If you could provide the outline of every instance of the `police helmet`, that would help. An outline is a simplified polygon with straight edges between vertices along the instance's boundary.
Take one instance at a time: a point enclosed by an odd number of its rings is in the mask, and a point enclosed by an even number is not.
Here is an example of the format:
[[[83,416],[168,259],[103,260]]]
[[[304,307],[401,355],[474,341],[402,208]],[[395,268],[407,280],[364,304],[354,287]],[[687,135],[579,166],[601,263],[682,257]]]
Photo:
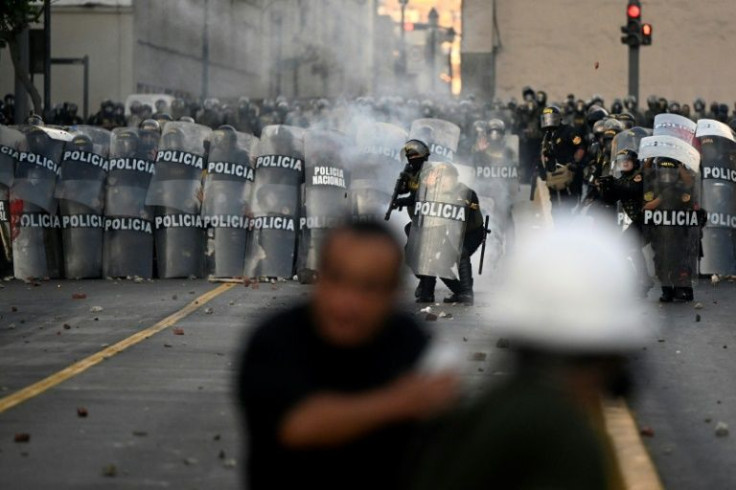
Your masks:
[[[540,119],[541,119],[540,123],[541,129],[549,129],[558,128],[561,124],[562,119],[562,115],[560,109],[556,106],[548,106],[543,109]]]
[[[92,151],[93,147],[93,143],[89,136],[82,134],[77,134],[72,138],[71,145],[76,149],[86,151]]]
[[[626,161],[631,161],[633,164],[633,168],[635,169],[639,167],[638,153],[633,150],[629,149],[623,149],[616,153],[614,162],[616,166],[620,168],[621,164],[622,164]]]
[[[33,126],[43,126],[45,125],[43,120],[39,115],[35,114],[31,114],[28,118],[26,122],[28,125]]]
[[[593,104],[588,110],[586,115],[586,119],[589,125],[593,125],[597,122],[609,116],[609,114],[601,105]]]
[[[487,124],[487,131],[491,140],[494,141],[500,140],[504,137],[506,132],[506,128],[505,124],[502,120],[498,119],[491,119]]]
[[[402,151],[406,156],[408,160],[426,160],[430,155],[429,147],[423,142],[419,140],[413,139],[406,142],[404,146]]]

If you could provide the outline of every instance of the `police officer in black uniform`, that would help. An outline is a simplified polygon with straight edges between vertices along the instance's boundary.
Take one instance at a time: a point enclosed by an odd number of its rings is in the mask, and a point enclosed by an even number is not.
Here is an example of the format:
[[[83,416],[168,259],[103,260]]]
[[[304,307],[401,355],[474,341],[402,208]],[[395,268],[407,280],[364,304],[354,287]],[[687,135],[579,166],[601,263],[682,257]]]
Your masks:
[[[642,293],[645,296],[653,285],[642,250],[648,242],[645,238],[643,227],[644,188],[641,167],[638,159],[638,155],[634,150],[625,149],[618,152],[614,157],[614,165],[621,175],[617,178],[612,175],[600,177],[595,183],[602,199],[609,204],[614,205],[619,202],[631,222],[629,226],[623,233],[629,247],[629,255],[636,269]]]
[[[572,127],[562,123],[562,115],[560,109],[555,106],[548,106],[543,111],[541,117],[541,127],[544,132],[542,144],[541,160],[538,166],[538,173],[549,189],[553,213],[561,217],[570,213],[577,203],[582,191],[582,173],[581,164],[585,156],[585,149],[583,136]]]

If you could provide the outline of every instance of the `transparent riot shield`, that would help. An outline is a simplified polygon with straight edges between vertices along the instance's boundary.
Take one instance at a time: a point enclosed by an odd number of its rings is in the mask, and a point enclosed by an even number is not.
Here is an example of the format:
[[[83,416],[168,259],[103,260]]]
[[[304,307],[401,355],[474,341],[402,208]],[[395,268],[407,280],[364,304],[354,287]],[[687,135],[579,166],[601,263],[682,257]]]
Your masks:
[[[654,262],[656,275],[664,287],[684,288],[692,286],[692,280],[695,275],[699,250],[701,226],[703,220],[700,211],[700,156],[695,148],[682,140],[672,136],[652,136],[642,139],[639,154],[640,158],[644,161],[643,171],[645,211],[643,220],[645,232],[651,241],[654,252]]]
[[[305,133],[304,142],[305,164],[304,211],[300,219],[300,230],[298,272],[307,271],[316,271],[318,266],[317,261],[319,251],[324,240],[330,229],[336,226],[349,217],[350,203],[348,199],[348,190],[350,183],[350,171],[347,158],[348,140],[344,134],[334,131],[311,130]]]
[[[459,175],[455,166],[448,163],[425,164],[420,175],[420,184],[413,210],[413,215],[406,252],[407,263],[416,276],[433,276],[448,279],[457,279],[457,265],[461,255],[465,228],[469,213],[466,203],[470,201],[470,196],[466,195],[468,187],[459,184]]]
[[[216,277],[238,277],[243,276],[248,218],[251,213],[250,202],[255,173],[251,160],[252,149],[257,140],[252,136],[225,128],[213,131],[207,165],[207,176],[205,180],[202,214],[206,225],[211,231],[213,236],[208,248],[208,256],[214,260],[213,272]]]
[[[702,243],[703,256],[700,261],[700,274],[736,275],[736,141],[730,128],[726,125],[714,120],[699,120],[696,136],[700,144],[702,185],[702,207],[707,212],[708,220],[703,232]]]
[[[295,255],[301,203],[300,198],[301,187],[304,176],[304,128],[278,125],[264,127],[256,149],[255,165],[256,171],[250,199],[251,211],[245,253],[244,276],[252,278],[263,277],[291,278],[294,273]]]
[[[154,164],[159,137],[156,131],[142,130],[130,128],[118,128],[113,131],[109,159],[109,169],[106,182],[105,227],[103,254],[103,276],[108,277],[140,277],[149,280],[153,275],[153,259],[154,253],[153,230],[153,209],[145,204],[148,188],[154,172]]]

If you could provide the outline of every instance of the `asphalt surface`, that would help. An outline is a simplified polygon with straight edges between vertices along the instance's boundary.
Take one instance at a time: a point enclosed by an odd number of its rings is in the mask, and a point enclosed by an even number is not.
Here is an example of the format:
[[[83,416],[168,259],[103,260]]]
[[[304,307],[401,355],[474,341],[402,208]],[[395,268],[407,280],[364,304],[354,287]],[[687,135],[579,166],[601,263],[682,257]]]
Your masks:
[[[231,387],[244,339],[263,316],[307,298],[310,288],[290,281],[248,287],[234,286],[171,327],[0,414],[0,489],[137,489],[141,488],[224,489],[242,488],[242,435]],[[630,403],[638,425],[649,435],[643,437],[667,489],[728,489],[736,487],[736,434],[717,438],[714,427],[721,421],[736,429],[736,392],[732,378],[736,371],[734,321],[736,317],[736,283],[724,281],[715,286],[704,280],[696,289],[696,301],[702,304],[656,305],[656,290],[649,295],[654,311],[641,322],[662,321],[660,336],[631,359],[638,390]],[[51,281],[30,285],[19,281],[3,282],[0,291],[0,398],[5,397],[154,324],[217,286],[203,280],[133,281],[91,281]],[[495,321],[487,306],[496,285],[491,271],[477,283],[477,307],[432,305],[432,312],[441,317],[427,323],[439,343],[451,343],[461,350],[469,391],[505,375],[507,351],[487,328]],[[407,284],[402,307],[425,317],[412,302],[412,285]],[[27,442],[14,441],[22,433],[30,436]],[[447,291],[438,287],[437,300]]]

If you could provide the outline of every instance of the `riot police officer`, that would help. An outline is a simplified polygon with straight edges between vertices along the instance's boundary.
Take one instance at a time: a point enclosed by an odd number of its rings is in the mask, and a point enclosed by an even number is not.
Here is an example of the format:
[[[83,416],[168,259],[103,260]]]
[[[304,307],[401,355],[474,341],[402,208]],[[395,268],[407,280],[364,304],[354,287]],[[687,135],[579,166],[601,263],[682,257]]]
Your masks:
[[[650,225],[649,231],[654,252],[655,271],[662,285],[662,294],[659,302],[686,301],[693,301],[692,279],[695,272],[699,241],[692,238],[701,230],[694,230],[688,221],[688,226],[660,226],[649,224],[645,213],[645,225]],[[643,168],[645,184],[644,201],[644,213],[650,212],[653,217],[653,212],[674,213],[697,210],[695,178],[682,162],[665,156],[646,161]],[[699,216],[699,222],[704,220]]]
[[[541,127],[544,132],[542,144],[541,160],[538,166],[539,176],[546,184],[549,189],[553,212],[561,217],[565,214],[569,214],[575,206],[581,193],[582,175],[580,166],[585,156],[585,149],[582,135],[561,121],[562,116],[559,108],[555,106],[548,106],[543,110],[541,118]]]
[[[406,207],[410,218],[414,217],[414,204],[416,200],[416,193],[419,187],[419,175],[425,162],[427,161],[430,155],[429,147],[423,142],[419,140],[414,139],[406,142],[401,152],[406,156],[408,163],[400,177],[401,181],[397,194],[397,198],[392,201],[391,206],[395,209]],[[410,224],[407,224],[405,230],[408,237]]]
[[[472,269],[470,258],[482,242],[485,232],[478,197],[474,191],[458,181],[458,170],[450,163],[433,163],[429,170],[422,173],[419,192],[423,192],[422,198],[432,202],[424,202],[413,212],[412,235],[407,246],[407,260],[419,279],[417,292],[417,303],[431,303],[435,301],[434,292],[438,275],[453,294],[443,302],[472,305],[474,301]],[[436,205],[445,207],[450,206],[454,209],[463,208],[463,227],[457,227],[458,221],[440,218],[423,208],[432,208]],[[458,279],[450,270],[457,265]],[[434,275],[427,275],[419,270],[431,270]]]
[[[621,174],[617,177],[610,175],[601,177],[596,182],[596,186],[603,200],[613,205],[620,202],[623,209],[631,222],[623,233],[628,251],[638,276],[642,294],[646,296],[652,285],[642,250],[648,244],[645,240],[643,226],[644,188],[640,163],[636,151],[625,149],[618,152],[614,157],[614,173]]]

